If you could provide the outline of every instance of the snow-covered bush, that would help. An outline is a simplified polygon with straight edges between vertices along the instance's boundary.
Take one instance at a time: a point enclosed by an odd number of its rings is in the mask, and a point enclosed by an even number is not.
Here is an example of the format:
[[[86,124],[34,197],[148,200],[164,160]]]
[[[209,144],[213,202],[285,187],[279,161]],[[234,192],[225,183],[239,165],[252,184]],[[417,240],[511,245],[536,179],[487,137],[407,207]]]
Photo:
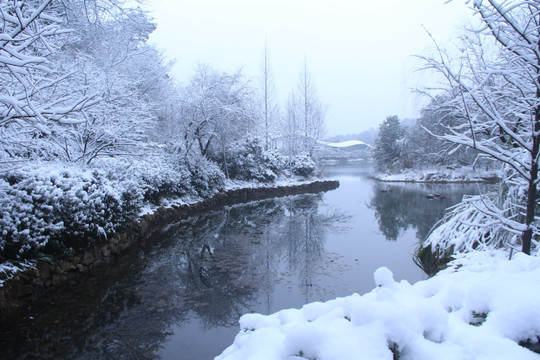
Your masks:
[[[272,182],[276,180],[278,175],[281,161],[277,153],[269,151],[265,151],[261,139],[254,137],[248,137],[231,144],[227,152],[226,161],[226,165],[222,155],[220,158],[222,159],[221,164],[228,174],[230,179],[234,179],[247,181]]]
[[[141,160],[128,163],[121,159],[101,159],[94,164],[100,167],[91,169],[60,163],[53,163],[11,171],[0,175],[0,262],[28,260],[42,255],[54,255],[65,256],[75,251],[89,247],[117,231],[130,220],[135,220],[145,201],[158,204],[162,197],[200,196],[208,197],[224,189],[224,175],[217,165],[201,156],[194,156],[190,164],[183,162],[178,155],[162,153],[145,161]]]
[[[28,259],[36,256],[41,253],[64,255],[72,250],[84,248],[114,232],[129,219],[134,219],[142,203],[134,185],[128,183],[120,184],[108,179],[103,171],[83,169],[75,167],[66,167],[57,166],[46,166],[23,169],[4,174],[0,179],[0,226],[1,230],[0,251],[0,261]]]
[[[189,169],[191,177],[191,184],[192,190],[202,197],[207,197],[223,190],[224,186],[225,176],[217,164],[210,160],[209,160],[202,156],[194,156],[190,161]]]
[[[191,179],[191,175],[185,163],[181,163],[176,159],[168,154],[160,153],[158,155],[150,156],[146,159],[127,163],[121,160],[110,159],[104,160],[100,160],[97,164],[100,168],[107,169],[107,177],[116,180],[120,185],[132,183],[145,201],[158,204],[161,198],[168,197],[180,197],[193,192],[190,185]]]
[[[162,171],[152,171],[152,166],[147,164],[146,168],[151,171],[141,172],[141,176],[144,183],[144,196],[145,200],[155,203],[159,202],[160,198],[170,196],[182,196],[188,194],[190,191],[190,174],[185,167],[177,171],[170,167],[166,167],[159,169]]]
[[[304,177],[307,178],[315,175],[317,171],[317,166],[310,156],[306,155],[299,155],[289,159],[288,166],[293,175]]]

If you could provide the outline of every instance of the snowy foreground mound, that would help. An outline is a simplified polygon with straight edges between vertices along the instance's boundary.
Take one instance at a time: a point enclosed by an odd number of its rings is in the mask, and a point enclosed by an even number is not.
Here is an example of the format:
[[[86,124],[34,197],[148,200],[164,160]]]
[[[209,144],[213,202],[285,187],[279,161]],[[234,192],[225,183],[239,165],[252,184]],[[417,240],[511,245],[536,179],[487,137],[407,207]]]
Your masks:
[[[221,360],[244,359],[371,359],[393,359],[391,348],[398,352],[400,359],[515,359],[540,359],[540,356],[519,345],[520,340],[536,342],[540,331],[540,258],[518,254],[509,262],[505,253],[497,252],[462,255],[433,278],[410,285],[407,281],[395,282],[392,273],[386,268],[379,268],[375,273],[376,288],[363,296],[356,294],[322,303],[310,303],[299,309],[283,310],[271,315],[248,314],[241,317],[240,324],[241,330],[232,345],[216,358]]]

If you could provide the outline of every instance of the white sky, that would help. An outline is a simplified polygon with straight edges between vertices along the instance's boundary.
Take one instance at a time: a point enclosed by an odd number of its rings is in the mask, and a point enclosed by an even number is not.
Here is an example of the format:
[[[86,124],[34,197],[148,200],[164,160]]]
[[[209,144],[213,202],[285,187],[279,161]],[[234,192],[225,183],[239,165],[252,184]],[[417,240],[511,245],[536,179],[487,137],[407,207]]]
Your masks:
[[[442,45],[459,33],[472,14],[465,4],[465,0],[456,0],[448,4],[443,0],[180,0],[150,0],[157,29],[150,39],[170,59],[176,59],[172,74],[180,83],[187,83],[198,62],[205,62],[220,71],[233,72],[241,68],[244,75],[251,78],[258,75],[263,56],[265,36],[268,42],[270,63],[278,96],[283,104],[296,84],[306,55],[311,74],[322,102],[328,105],[327,120],[328,135],[356,133],[377,126],[389,115],[397,115],[401,118],[417,117],[422,101],[409,90],[426,81],[426,75],[421,76],[414,72],[419,63],[412,55],[425,54],[432,45],[423,27],[429,30]]]

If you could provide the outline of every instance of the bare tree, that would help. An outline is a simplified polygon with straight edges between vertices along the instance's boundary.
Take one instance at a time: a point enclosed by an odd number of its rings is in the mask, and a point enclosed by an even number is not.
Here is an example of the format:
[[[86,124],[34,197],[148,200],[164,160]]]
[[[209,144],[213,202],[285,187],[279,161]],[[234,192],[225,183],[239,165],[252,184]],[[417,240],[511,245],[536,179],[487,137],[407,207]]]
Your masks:
[[[301,131],[301,124],[300,124],[297,112],[298,105],[296,99],[295,94],[291,93],[287,102],[286,115],[280,120],[280,128],[282,144],[283,149],[288,158],[290,163],[292,158],[298,155],[301,151],[302,138]]]
[[[279,109],[276,103],[275,87],[274,85],[272,68],[269,61],[269,51],[266,39],[265,41],[265,45],[262,64],[261,65],[260,75],[262,98],[262,116],[264,139],[265,150],[269,150],[271,137],[276,128],[276,123],[279,117]]]
[[[296,105],[295,110],[297,119],[301,119],[303,136],[302,142],[304,151],[312,156],[315,145],[320,138],[324,135],[325,129],[325,118],[326,110],[317,95],[315,86],[313,82],[307,66],[307,59],[305,59],[303,70],[300,75],[296,96]]]
[[[432,135],[457,145],[470,147],[506,165],[508,175],[504,195],[508,198],[512,194],[511,204],[504,208],[497,208],[492,202],[482,210],[501,223],[508,231],[521,234],[522,252],[530,254],[533,233],[538,234],[536,218],[538,193],[537,189],[540,148],[540,2],[533,0],[502,0],[474,1],[472,7],[480,22],[480,26],[463,37],[460,49],[462,56],[455,62],[456,56],[438,48],[437,57],[424,58],[428,67],[443,75],[446,83],[441,89],[444,93],[438,100],[445,99],[440,104],[441,114],[447,114],[463,120],[460,125],[444,127],[444,131]]]

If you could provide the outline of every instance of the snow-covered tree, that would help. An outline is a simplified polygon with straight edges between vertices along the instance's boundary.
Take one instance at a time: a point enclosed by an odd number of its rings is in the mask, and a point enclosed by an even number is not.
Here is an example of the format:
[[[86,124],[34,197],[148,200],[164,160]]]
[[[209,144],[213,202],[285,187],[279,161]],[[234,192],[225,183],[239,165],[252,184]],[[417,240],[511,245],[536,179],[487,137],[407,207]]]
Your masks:
[[[97,94],[100,101],[83,113],[83,122],[57,133],[56,141],[67,160],[89,163],[99,156],[133,156],[141,153],[142,144],[147,138],[148,129],[157,118],[153,110],[155,99],[150,99],[150,92],[161,84],[161,79],[166,75],[166,71],[157,52],[144,43],[155,27],[140,9],[126,7],[121,0],[111,2],[89,1],[73,1],[65,3],[70,26],[75,29],[77,35],[70,38],[64,45],[58,61],[69,64],[77,70],[69,84],[71,92],[75,93],[92,91]]]
[[[455,125],[449,126],[433,134],[439,138],[463,146],[469,147],[504,164],[506,177],[499,201],[485,201],[478,207],[488,219],[484,225],[498,223],[502,229],[521,238],[522,251],[530,254],[532,239],[539,233],[537,217],[538,209],[538,169],[540,157],[540,2],[533,0],[473,1],[472,8],[480,22],[479,26],[464,36],[457,52],[449,52],[438,48],[437,57],[425,58],[427,67],[441,74],[446,83],[437,90],[442,92],[446,100],[439,105],[443,111],[463,121]],[[492,236],[493,231],[486,231],[486,236]],[[477,227],[484,226],[478,222]]]
[[[379,133],[372,151],[372,155],[377,164],[377,168],[381,170],[395,170],[395,164],[400,160],[401,154],[401,142],[404,136],[404,131],[397,116],[388,116],[383,123],[379,126]]]
[[[183,88],[182,101],[182,116],[185,128],[184,133],[187,147],[190,151],[195,143],[202,155],[207,156],[212,144],[219,149],[223,150],[228,143],[247,133],[253,126],[253,115],[250,100],[251,90],[244,81],[240,73],[230,74],[218,72],[207,65],[200,64],[187,87]],[[225,151],[222,156],[227,156]]]
[[[64,2],[41,1],[9,1],[0,3],[0,16],[3,20],[0,48],[0,87],[2,91],[0,102],[1,161],[6,164],[35,159],[49,160],[57,159],[88,164],[100,155],[130,156],[136,153],[147,131],[145,127],[153,117],[147,96],[150,88],[164,75],[163,67],[151,48],[144,44],[154,26],[142,10],[128,7],[123,0],[73,0]]]
[[[461,125],[465,120],[456,118],[450,113],[445,113],[439,106],[442,100],[437,97],[427,105],[421,109],[421,115],[413,126],[404,128],[405,133],[400,162],[404,168],[427,168],[441,166],[453,167],[456,166],[465,166],[490,165],[485,162],[477,151],[465,146],[457,146],[453,143],[447,142],[430,135],[430,133],[439,133],[444,131],[449,126],[453,127]]]
[[[70,92],[64,85],[73,74],[73,69],[67,70],[53,58],[67,38],[72,37],[72,30],[67,27],[65,12],[61,4],[49,0],[41,1],[21,1],[14,0],[0,2],[0,18],[2,22],[0,30],[0,162],[5,166],[21,160],[43,156],[43,150],[35,144],[41,139],[49,137],[53,134],[55,126],[81,123],[83,120],[82,111],[98,102],[97,94],[89,92],[83,94]]]

